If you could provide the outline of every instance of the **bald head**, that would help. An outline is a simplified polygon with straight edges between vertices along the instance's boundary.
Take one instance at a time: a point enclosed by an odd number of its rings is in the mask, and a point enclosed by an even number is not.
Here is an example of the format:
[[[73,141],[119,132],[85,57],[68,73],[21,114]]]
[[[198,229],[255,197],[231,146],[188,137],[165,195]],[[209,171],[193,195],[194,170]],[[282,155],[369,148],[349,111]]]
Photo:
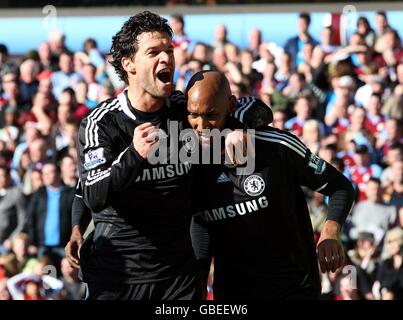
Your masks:
[[[236,99],[231,93],[230,86],[228,81],[224,74],[216,71],[203,71],[195,74],[191,79],[186,89],[187,103],[189,115],[189,121],[193,128],[197,130],[218,128],[223,130],[228,114],[236,109]],[[195,123],[197,118],[198,125]]]
[[[230,85],[227,79],[223,73],[215,71],[200,71],[193,75],[188,84],[186,91],[189,96],[196,90],[200,90],[201,88],[205,91],[210,95],[215,95],[220,94],[228,96],[231,96]]]

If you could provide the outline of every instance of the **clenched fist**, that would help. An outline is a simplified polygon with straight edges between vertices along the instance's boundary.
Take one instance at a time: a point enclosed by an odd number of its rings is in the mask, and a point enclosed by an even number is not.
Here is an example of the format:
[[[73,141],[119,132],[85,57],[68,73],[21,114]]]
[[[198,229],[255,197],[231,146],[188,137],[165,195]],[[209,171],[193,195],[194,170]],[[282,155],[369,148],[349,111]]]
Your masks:
[[[140,125],[135,128],[134,133],[133,140],[133,144],[135,149],[143,159],[147,159],[154,149],[155,145],[159,142],[158,135],[159,129],[151,123],[147,122]]]
[[[336,221],[327,220],[321,232],[320,238],[317,245],[317,253],[319,261],[320,267],[322,273],[329,272],[329,271],[334,272],[339,268],[343,267],[344,263],[344,251],[341,243],[339,238],[340,230],[340,226]]]

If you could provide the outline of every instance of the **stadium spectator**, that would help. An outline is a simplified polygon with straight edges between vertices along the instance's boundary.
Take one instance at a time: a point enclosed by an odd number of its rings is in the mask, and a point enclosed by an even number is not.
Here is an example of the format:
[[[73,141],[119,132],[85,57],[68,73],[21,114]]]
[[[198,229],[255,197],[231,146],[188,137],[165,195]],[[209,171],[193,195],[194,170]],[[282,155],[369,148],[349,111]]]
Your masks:
[[[65,155],[61,160],[60,163],[61,177],[63,184],[69,187],[75,188],[77,184],[78,179],[77,178],[77,164],[76,159],[69,155]]]
[[[29,254],[28,249],[28,235],[22,232],[15,235],[12,239],[12,243],[11,247],[10,254],[14,256],[17,264],[18,273],[25,272],[33,272],[34,266],[37,260],[33,256]]]
[[[62,31],[58,30],[52,30],[48,35],[48,42],[52,56],[53,57],[51,58],[58,62],[61,55],[63,51],[69,51],[65,44],[66,37],[64,33]]]
[[[385,260],[381,263],[378,278],[379,283],[380,281],[381,295],[382,300],[403,300],[403,276],[402,267],[403,255],[402,251],[403,245],[403,230],[400,228],[395,228],[388,231],[385,237],[384,254]]]
[[[16,65],[12,59],[10,59],[9,52],[7,46],[3,44],[0,44],[0,75],[3,76],[8,73],[16,71],[17,67]]]
[[[301,13],[299,16],[297,26],[298,31],[298,35],[289,39],[286,43],[284,48],[286,52],[288,52],[291,56],[292,65],[294,68],[299,66],[302,61],[302,51],[304,44],[309,43],[315,46],[319,43],[309,34],[309,27],[311,20],[310,15],[306,13]]]
[[[22,103],[31,103],[34,96],[38,89],[39,83],[37,79],[40,70],[38,62],[32,59],[27,59],[19,66],[19,70],[20,80],[19,84],[20,88],[20,95]]]
[[[281,130],[285,130],[286,115],[284,111],[277,111],[273,113],[273,121],[272,126],[276,128]]]
[[[41,276],[32,274],[21,273],[7,280],[8,289],[14,301],[15,300],[53,300],[55,296],[59,293],[62,288],[63,284],[61,281],[51,276],[45,275]]]
[[[294,109],[296,116],[291,118],[285,123],[285,127],[288,131],[293,132],[297,136],[301,138],[303,134],[306,121],[311,120],[312,108],[311,96],[306,94],[300,94],[297,98],[294,105]],[[323,128],[322,131],[323,133]]]
[[[377,247],[374,236],[371,232],[360,232],[357,239],[355,249],[350,249],[347,253],[348,263],[349,263],[356,267],[360,271],[357,274],[360,278],[361,283],[365,283],[366,288],[372,288],[376,278],[379,266],[380,258],[380,250],[377,250]],[[367,290],[365,298],[369,300],[373,300],[375,298],[370,290]]]
[[[403,84],[400,84],[395,86],[393,90],[393,94],[388,98],[386,100],[383,105],[381,110],[382,114],[383,114],[392,118],[398,119],[402,119],[403,117]],[[399,72],[403,74],[403,63],[401,63],[398,68]]]
[[[320,145],[321,141],[321,128],[320,123],[317,119],[311,119],[304,122],[302,137],[302,139],[301,139],[305,144],[311,151],[313,153],[317,155],[319,154]]]
[[[201,42],[197,42],[199,43],[196,43],[193,49],[190,60],[196,60],[200,62],[202,70],[209,70],[213,69],[213,64],[211,60],[210,62],[210,57],[212,52],[211,48],[207,45]]]
[[[12,300],[12,299],[7,287],[7,279],[5,278],[1,278],[0,276],[0,301],[7,301]]]
[[[102,86],[96,81],[96,69],[95,65],[91,64],[88,64],[84,65],[82,70],[83,72],[82,77],[83,75],[84,80],[87,84],[88,85],[87,94],[88,99],[97,103],[100,101],[101,94],[102,90]]]
[[[372,48],[374,46],[375,42],[375,36],[376,38],[375,32],[372,28],[367,18],[363,16],[362,16],[358,18],[357,23],[357,33],[359,33],[364,39],[367,46]]]
[[[228,44],[231,42],[228,39],[228,32],[227,27],[223,24],[218,24],[215,29],[214,36],[214,40],[211,44],[211,45],[214,49],[219,48],[223,48]]]
[[[398,160],[392,164],[391,171],[393,177],[391,186],[391,190],[389,204],[394,206],[397,210],[400,210],[403,206],[403,160]],[[402,224],[402,219],[401,222]]]
[[[10,169],[6,167],[0,167],[0,255],[5,252],[11,249],[12,242],[12,238],[22,231],[23,231],[26,226],[27,220],[27,214],[26,212],[24,198],[20,189],[11,185]]]
[[[48,163],[43,166],[42,171],[44,186],[34,193],[29,204],[29,220],[28,225],[29,241],[30,245],[37,247],[39,256],[49,255],[56,264],[60,265],[61,258],[64,256],[64,248],[70,236],[71,220],[71,211],[74,194],[74,189],[66,186],[62,186],[59,170],[55,164]]]
[[[58,68],[57,63],[54,58],[52,60],[52,54],[49,43],[46,42],[42,42],[39,46],[38,50],[39,62],[41,71],[54,71]]]
[[[98,46],[96,40],[91,38],[89,38],[84,41],[84,50],[88,57],[89,61],[89,63],[95,66],[96,70],[96,81],[99,83],[104,83],[102,82],[106,79],[105,68],[105,60],[104,56],[100,50],[99,51]]]
[[[243,79],[243,81],[250,89],[251,87],[251,92],[253,95],[257,95],[258,90],[257,86],[260,80],[262,80],[262,75],[254,68],[253,67],[253,54],[249,51],[242,51],[240,55],[241,71]]]
[[[83,300],[85,295],[86,285],[79,280],[79,270],[70,266],[66,258],[63,258],[61,262],[61,269],[62,277],[58,280],[61,280],[63,284],[63,288],[60,294],[62,300]]]
[[[254,28],[249,31],[248,38],[248,50],[252,55],[254,61],[259,59],[260,58],[259,53],[259,47],[262,42],[262,33],[260,29],[258,28]]]
[[[366,185],[365,191],[367,199],[356,204],[352,212],[352,219],[353,227],[350,231],[350,235],[351,239],[358,239],[359,232],[370,232],[374,234],[376,244],[379,245],[382,241],[386,232],[392,224],[393,225],[396,219],[396,210],[393,206],[385,205],[382,199],[382,190],[379,179],[374,178],[370,178]]]
[[[190,46],[191,42],[190,38],[186,35],[185,30],[185,22],[183,16],[178,14],[174,14],[176,15],[172,15],[170,21],[170,25],[173,31],[173,42],[174,48],[179,47],[185,51],[188,51]]]
[[[70,87],[74,89],[77,83],[81,78],[79,74],[74,71],[73,62],[73,56],[70,52],[65,51],[60,54],[59,61],[59,65],[60,71],[54,72],[51,79],[52,79],[53,93],[56,98],[59,98],[60,95],[65,88]]]
[[[326,55],[330,54],[334,52],[336,48],[332,43],[333,33],[333,31],[331,27],[326,27],[321,30],[320,39],[320,47]]]
[[[381,160],[384,167],[381,177],[382,187],[387,188],[385,192],[389,194],[392,192],[389,192],[388,188],[390,188],[394,178],[392,171],[392,166],[395,162],[400,161],[403,159],[403,144],[399,143],[395,143],[391,145],[386,154]]]

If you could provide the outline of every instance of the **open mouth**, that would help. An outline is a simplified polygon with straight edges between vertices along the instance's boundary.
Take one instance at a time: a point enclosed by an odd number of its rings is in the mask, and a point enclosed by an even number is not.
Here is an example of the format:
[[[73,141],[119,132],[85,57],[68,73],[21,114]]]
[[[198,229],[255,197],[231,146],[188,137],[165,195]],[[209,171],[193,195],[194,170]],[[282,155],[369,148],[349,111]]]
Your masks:
[[[166,84],[171,82],[171,73],[169,69],[161,69],[157,74],[157,78],[162,82]]]

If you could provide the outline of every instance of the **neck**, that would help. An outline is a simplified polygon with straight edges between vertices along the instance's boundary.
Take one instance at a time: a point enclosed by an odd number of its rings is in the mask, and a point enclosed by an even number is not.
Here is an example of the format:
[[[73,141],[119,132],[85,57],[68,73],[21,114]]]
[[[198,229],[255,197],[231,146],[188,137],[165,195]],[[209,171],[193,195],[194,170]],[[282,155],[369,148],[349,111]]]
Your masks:
[[[165,98],[157,98],[152,96],[148,93],[138,86],[129,85],[128,90],[128,97],[130,101],[132,106],[141,111],[146,112],[154,112],[160,110],[163,106],[165,102]]]
[[[74,283],[76,282],[76,278],[70,275],[65,275],[64,277],[67,282],[70,283]]]
[[[368,199],[368,201],[374,204],[381,204],[382,203],[382,199],[378,198],[379,199]]]
[[[304,41],[306,41],[308,38],[308,33],[306,32],[302,32],[299,34],[299,38]]]
[[[403,193],[403,183],[398,181],[396,182],[394,182],[393,189],[394,187],[394,191],[396,191],[398,193]]]
[[[75,177],[63,177],[63,181],[65,185],[74,186],[77,184],[77,181]]]
[[[48,188],[53,191],[57,191],[59,190],[61,186],[60,183],[56,183],[49,185]]]
[[[397,254],[393,256],[393,261],[395,269],[399,269],[402,264],[403,257],[399,254]]]
[[[250,65],[245,65],[247,64],[243,65],[242,66],[242,72],[245,74],[249,74],[251,72],[252,68],[252,66]]]
[[[24,261],[25,259],[25,253],[21,254],[16,254],[16,259],[20,262]]]

